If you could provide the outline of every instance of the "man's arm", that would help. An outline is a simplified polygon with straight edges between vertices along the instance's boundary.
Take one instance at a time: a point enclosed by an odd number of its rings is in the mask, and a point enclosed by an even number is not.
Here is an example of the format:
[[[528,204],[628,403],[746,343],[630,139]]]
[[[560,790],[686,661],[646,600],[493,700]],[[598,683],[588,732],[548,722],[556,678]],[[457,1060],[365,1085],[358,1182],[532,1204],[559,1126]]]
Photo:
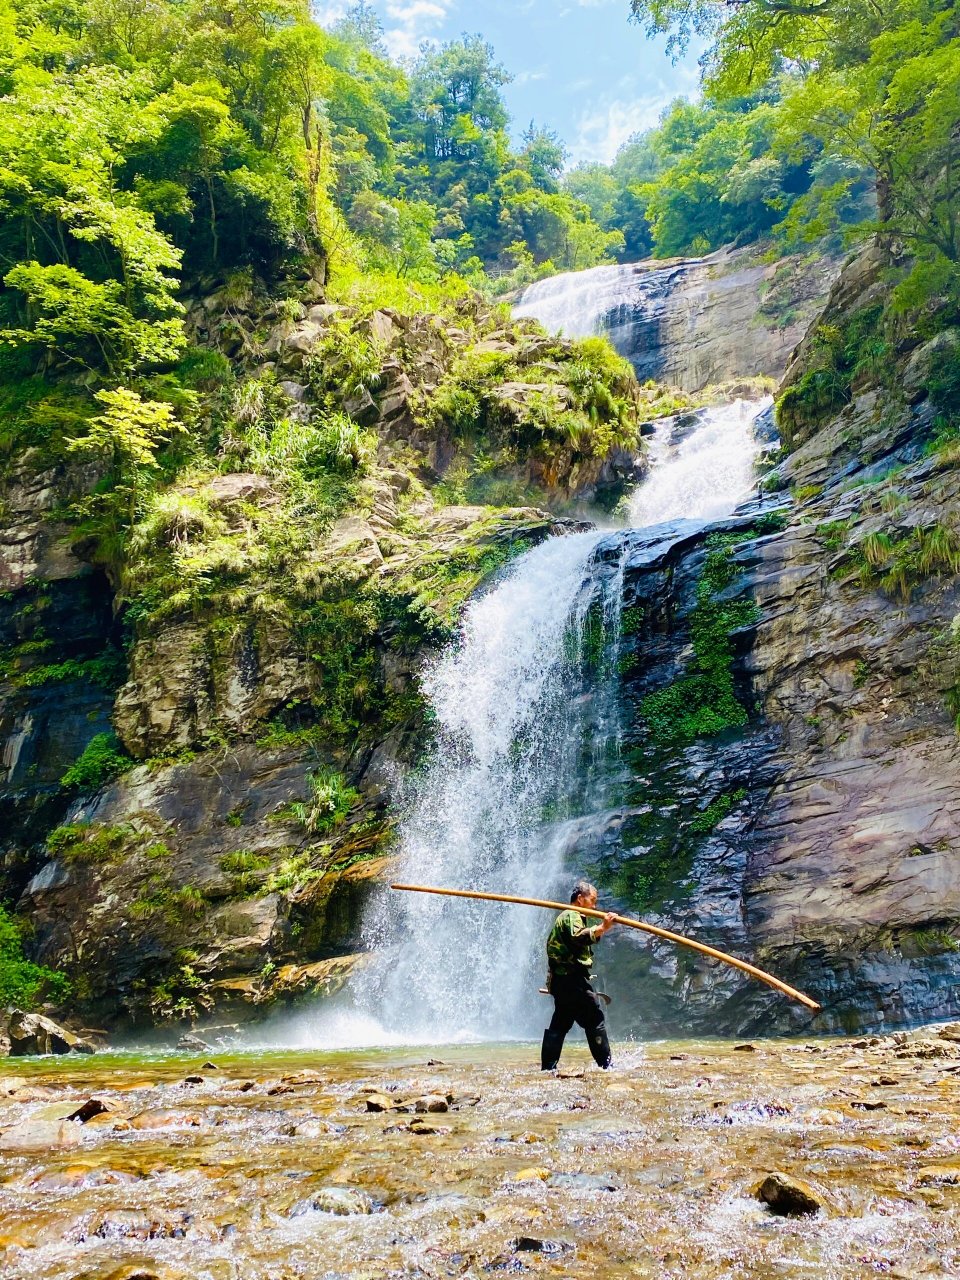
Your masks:
[[[607,913],[599,923],[593,926],[584,926],[579,929],[571,929],[571,936],[573,940],[584,945],[595,943],[601,939],[616,923],[616,913]]]

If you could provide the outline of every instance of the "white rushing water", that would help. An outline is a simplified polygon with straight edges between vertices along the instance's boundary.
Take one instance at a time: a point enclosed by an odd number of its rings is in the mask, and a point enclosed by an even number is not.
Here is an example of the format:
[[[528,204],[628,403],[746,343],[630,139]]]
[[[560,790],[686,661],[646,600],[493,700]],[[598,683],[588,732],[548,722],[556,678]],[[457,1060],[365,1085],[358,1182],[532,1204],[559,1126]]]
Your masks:
[[[680,518],[715,520],[730,514],[754,490],[754,463],[758,449],[754,431],[754,418],[771,403],[769,398],[760,402],[739,400],[706,410],[693,430],[676,440],[676,428],[669,420],[660,426],[650,442],[650,472],[631,497],[628,512],[631,527],[641,528]]]
[[[600,331],[602,318],[612,309],[622,304],[626,288],[637,274],[636,264],[602,266],[553,276],[528,286],[512,309],[515,318],[527,316],[537,319],[549,330],[570,337],[588,336]]]
[[[520,557],[497,585],[467,607],[459,642],[450,646],[426,673],[422,685],[436,721],[436,744],[427,767],[410,780],[399,833],[400,859],[396,879],[541,897],[559,892],[565,850],[560,823],[578,786],[579,761],[589,700],[579,696],[580,655],[585,625],[597,625],[604,612],[590,612],[592,592],[584,589],[590,557],[602,532],[554,537]],[[294,1033],[327,1045],[449,1041],[461,1038],[501,1039],[541,1030],[546,1003],[536,991],[542,980],[543,912],[533,909],[492,910],[485,904],[384,890],[368,915],[364,941],[373,951],[370,963],[351,985],[352,1005]],[[616,633],[616,618],[608,617],[608,629]]]

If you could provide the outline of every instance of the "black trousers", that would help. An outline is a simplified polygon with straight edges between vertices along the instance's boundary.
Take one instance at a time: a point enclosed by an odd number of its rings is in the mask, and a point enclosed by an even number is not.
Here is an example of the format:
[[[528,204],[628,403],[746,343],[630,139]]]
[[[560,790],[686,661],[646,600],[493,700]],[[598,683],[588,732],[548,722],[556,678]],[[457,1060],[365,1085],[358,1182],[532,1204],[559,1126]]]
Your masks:
[[[592,1057],[601,1068],[608,1068],[611,1064],[611,1055],[601,1002],[590,983],[588,975],[585,971],[582,975],[551,975],[550,987],[555,1003],[553,1018],[543,1037],[541,1057],[541,1069],[550,1071],[557,1066],[566,1036],[575,1023],[584,1029]]]

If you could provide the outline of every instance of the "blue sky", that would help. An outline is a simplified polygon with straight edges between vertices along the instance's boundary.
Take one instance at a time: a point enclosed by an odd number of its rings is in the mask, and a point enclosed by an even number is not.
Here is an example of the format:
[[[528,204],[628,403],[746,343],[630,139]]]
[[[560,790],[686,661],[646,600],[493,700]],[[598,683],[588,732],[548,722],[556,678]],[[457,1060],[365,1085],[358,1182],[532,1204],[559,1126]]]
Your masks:
[[[678,95],[695,95],[698,84],[697,52],[691,52],[675,66],[665,53],[665,39],[647,40],[639,26],[628,21],[630,0],[485,0],[375,0],[391,53],[400,58],[415,56],[422,41],[442,42],[479,31],[494,47],[498,58],[515,78],[504,92],[517,135],[532,120],[557,130],[570,151],[570,164],[585,160],[610,161],[618,146],[631,134],[655,124],[663,107]],[[326,24],[347,7],[347,0],[318,0],[318,17]]]

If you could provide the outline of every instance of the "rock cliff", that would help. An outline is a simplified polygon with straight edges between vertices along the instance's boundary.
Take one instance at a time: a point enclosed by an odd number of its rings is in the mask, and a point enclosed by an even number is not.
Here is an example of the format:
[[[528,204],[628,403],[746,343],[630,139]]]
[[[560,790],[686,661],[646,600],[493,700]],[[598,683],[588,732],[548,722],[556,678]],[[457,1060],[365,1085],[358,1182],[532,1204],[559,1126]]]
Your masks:
[[[416,674],[453,629],[462,602],[515,553],[550,534],[571,503],[616,494],[643,469],[642,453],[623,427],[689,403],[666,388],[639,389],[599,351],[490,312],[447,323],[389,312],[349,313],[314,299],[271,311],[214,297],[191,307],[193,334],[239,369],[234,435],[221,439],[216,465],[184,469],[137,527],[122,563],[103,556],[70,520],[71,502],[95,489],[97,472],[26,457],[6,466],[2,596],[5,884],[31,925],[34,958],[67,971],[82,1007],[99,1021],[246,1016],[278,999],[336,990],[356,963],[357,926],[369,890],[390,864],[392,785],[429,739]],[[854,1029],[958,1013],[960,898],[958,529],[956,329],[883,338],[884,259],[869,253],[848,264],[786,373],[778,414],[787,449],[764,481],[765,495],[728,522],[610,535],[597,554],[597,574],[622,574],[621,756],[608,781],[608,807],[574,823],[577,849],[591,848],[597,877],[625,905],[764,965],[823,1001],[820,1027]],[[616,1025],[725,1031],[791,1029],[806,1017],[729,971],[668,949],[618,941]],[[674,342],[674,377],[692,387],[737,370],[713,338],[755,312],[765,266],[717,256],[707,265],[673,264],[673,316],[701,317],[705,289],[719,319]],[[290,482],[270,452],[321,409],[345,425],[337,447],[357,452],[328,496]],[[835,270],[829,263],[804,268],[811,296]],[[763,346],[765,370],[784,358]]]

